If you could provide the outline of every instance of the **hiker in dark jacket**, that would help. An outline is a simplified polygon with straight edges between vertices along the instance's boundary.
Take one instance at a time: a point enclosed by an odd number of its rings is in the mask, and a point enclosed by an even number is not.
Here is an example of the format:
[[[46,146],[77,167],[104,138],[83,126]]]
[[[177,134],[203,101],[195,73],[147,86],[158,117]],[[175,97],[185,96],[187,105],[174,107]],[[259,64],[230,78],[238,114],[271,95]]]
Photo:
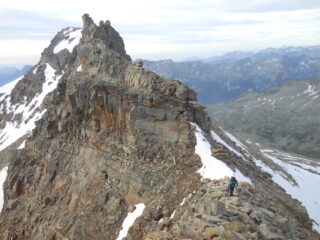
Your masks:
[[[235,177],[233,176],[228,184],[228,191],[230,192],[230,196],[233,196],[234,189],[238,186],[238,183]]]

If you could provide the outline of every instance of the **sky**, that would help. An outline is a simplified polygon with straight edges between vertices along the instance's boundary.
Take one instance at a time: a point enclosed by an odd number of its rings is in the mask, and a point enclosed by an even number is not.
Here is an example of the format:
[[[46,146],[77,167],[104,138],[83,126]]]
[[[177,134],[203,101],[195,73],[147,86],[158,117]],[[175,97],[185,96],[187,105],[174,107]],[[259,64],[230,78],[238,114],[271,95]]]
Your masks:
[[[120,34],[124,40],[127,52],[133,59],[140,58],[154,60],[169,58],[178,61],[195,56],[203,58],[219,55],[235,50],[252,51],[272,47],[320,45],[320,0],[314,0],[210,0],[119,0],[89,1],[57,0],[48,2],[35,0],[12,0],[0,2],[0,64],[35,64],[39,59],[44,48],[48,46],[55,34],[66,26],[82,27],[81,15],[88,13],[98,25],[100,20],[110,20],[111,24]]]

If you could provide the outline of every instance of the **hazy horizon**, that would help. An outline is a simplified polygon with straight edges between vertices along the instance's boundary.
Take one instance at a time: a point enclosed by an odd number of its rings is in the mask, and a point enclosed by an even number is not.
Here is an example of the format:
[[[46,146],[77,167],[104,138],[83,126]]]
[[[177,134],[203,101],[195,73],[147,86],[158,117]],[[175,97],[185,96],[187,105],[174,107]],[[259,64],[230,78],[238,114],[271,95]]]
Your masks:
[[[167,60],[172,60],[176,62],[193,61],[202,61],[208,59],[208,58],[217,57],[223,56],[223,55],[238,51],[247,52],[251,52],[256,53],[263,50],[270,48],[276,49],[281,48],[294,47],[292,48],[299,47],[320,47],[320,43],[319,45],[315,45],[297,46],[281,46],[276,48],[271,46],[266,48],[254,50],[240,50],[236,49],[218,54],[210,56],[201,57],[197,56],[188,56],[184,58],[180,59],[168,58],[157,58],[153,59],[147,58],[133,58],[132,60],[140,59],[152,61]],[[25,65],[35,65],[40,59],[40,55],[39,58],[35,59],[35,61],[28,62],[14,63],[10,64],[0,63],[0,69],[10,67],[14,67],[18,69],[22,69]]]

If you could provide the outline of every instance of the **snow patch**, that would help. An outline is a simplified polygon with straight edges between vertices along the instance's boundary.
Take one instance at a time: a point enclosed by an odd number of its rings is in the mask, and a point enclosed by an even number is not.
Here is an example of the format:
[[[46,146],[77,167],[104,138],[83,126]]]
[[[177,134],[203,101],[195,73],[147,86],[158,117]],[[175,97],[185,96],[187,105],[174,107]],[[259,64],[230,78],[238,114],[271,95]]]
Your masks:
[[[4,196],[3,185],[5,181],[6,180],[8,167],[4,167],[0,172],[0,213],[1,213],[3,206],[4,200]]]
[[[277,183],[289,194],[294,198],[298,199],[306,208],[310,217],[315,220],[316,223],[313,224],[313,228],[320,233],[320,214],[319,216],[320,208],[320,204],[319,191],[316,190],[316,183],[320,183],[320,175],[316,174],[294,165],[280,160],[277,158],[271,155],[271,152],[267,150],[261,150],[263,155],[282,167],[284,169],[294,178],[298,185],[293,184],[286,179],[278,172],[272,172],[273,180]]]
[[[237,151],[228,144],[216,133],[212,130],[210,132],[213,139],[218,142],[225,146],[228,150],[236,154],[237,156],[241,157],[245,160],[246,160],[242,154]]]
[[[222,129],[224,132],[230,139],[232,141],[239,147],[246,151],[247,151],[246,147],[234,136],[225,130]]]
[[[308,68],[310,68],[310,66],[303,61],[302,60],[299,64],[299,65],[304,66]]]
[[[144,210],[145,206],[143,203],[141,203],[135,205],[136,209],[131,213],[128,213],[128,214],[122,225],[122,229],[119,234],[116,240],[120,240],[126,237],[129,229],[134,223],[137,218],[141,216]]]
[[[262,170],[263,171],[268,173],[272,175],[274,174],[274,171],[267,165],[262,161],[257,159],[253,157],[253,159],[255,162],[256,166],[260,167]]]
[[[34,76],[35,75],[37,71],[39,66],[37,66],[33,71]]]
[[[307,89],[302,93],[308,94],[312,94],[310,95],[315,94],[315,86],[308,84],[308,85]]]
[[[211,180],[214,180],[223,178],[226,176],[230,177],[236,175],[241,179],[245,179],[245,178],[237,169],[235,173],[232,169],[231,169],[223,162],[212,156],[211,147],[210,143],[207,140],[204,136],[203,132],[200,128],[196,123],[190,123],[191,125],[195,127],[195,134],[197,142],[195,148],[195,153],[198,154],[202,162],[202,167],[196,172],[200,173],[203,178],[207,178]],[[249,179],[248,183],[251,183],[251,180]]]
[[[235,176],[238,181],[241,182],[246,182],[252,184],[253,184],[250,178],[249,178],[245,176],[237,169],[236,169],[233,175],[234,176]]]
[[[174,210],[170,217],[171,220],[174,216],[176,212],[176,210]]]
[[[181,201],[180,206],[183,206],[187,200],[189,200],[192,195],[193,194],[189,194],[188,196],[184,198],[182,202]]]
[[[25,148],[25,139],[22,143],[17,149],[21,149]]]
[[[71,53],[74,47],[79,44],[79,42],[82,36],[82,29],[79,29],[75,30],[72,28],[71,30],[69,29],[63,32],[66,37],[67,38],[63,40],[54,48],[53,53],[55,54],[65,49],[66,49]]]

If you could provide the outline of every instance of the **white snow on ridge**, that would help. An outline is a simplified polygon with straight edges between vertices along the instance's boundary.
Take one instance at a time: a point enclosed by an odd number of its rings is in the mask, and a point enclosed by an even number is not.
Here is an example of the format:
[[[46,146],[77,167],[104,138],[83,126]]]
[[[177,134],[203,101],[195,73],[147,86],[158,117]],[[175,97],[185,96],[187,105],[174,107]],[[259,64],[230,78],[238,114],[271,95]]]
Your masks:
[[[74,47],[79,44],[79,42],[82,36],[82,29],[80,29],[74,30],[73,28],[70,30],[66,30],[64,33],[67,38],[67,39],[62,40],[54,49],[53,52],[55,54],[63,50],[64,49],[66,49],[71,53]]]
[[[272,175],[273,177],[274,172],[271,168],[262,161],[257,159],[253,157],[253,159],[255,162],[256,166],[260,167],[262,170],[263,171],[268,173]]]
[[[268,152],[278,159],[284,160],[285,161],[292,165],[297,165],[302,168],[311,172],[314,172],[319,174],[320,176],[320,163],[317,161],[303,157],[302,157],[277,150],[275,151],[273,150],[263,149],[263,152],[267,153]]]
[[[6,97],[5,106],[8,112],[13,112],[14,115],[18,114],[22,114],[22,120],[20,125],[16,122],[8,121],[5,126],[4,129],[0,130],[0,151],[7,147],[21,137],[30,132],[35,126],[35,122],[43,115],[45,111],[39,113],[38,108],[42,103],[46,95],[54,90],[57,86],[58,82],[62,75],[55,75],[55,71],[47,62],[45,72],[45,81],[42,86],[42,92],[34,97],[30,103],[25,102],[24,104],[12,105],[10,99],[10,94],[15,85],[21,78],[18,79],[4,86],[0,90],[0,92],[5,90],[6,94],[0,98],[0,101]]]
[[[227,136],[228,136],[231,141],[232,141],[239,147],[246,151],[247,151],[246,146],[240,142],[237,138],[225,130],[222,129]]]
[[[4,198],[3,185],[6,179],[8,167],[4,167],[0,172],[0,213],[1,213],[4,201]]]
[[[243,158],[246,162],[246,160],[242,154],[237,151],[224,141],[217,133],[212,130],[210,132],[213,139],[218,142],[225,146],[228,150],[234,153],[238,156]],[[241,145],[243,146],[242,143]]]
[[[298,185],[294,185],[287,180],[280,174],[277,172],[272,173],[274,181],[284,188],[284,190],[294,198],[298,199],[307,210],[310,217],[317,222],[313,224],[313,228],[320,233],[320,197],[319,192],[317,189],[317,183],[320,183],[320,174],[316,174],[306,170],[302,168],[280,160],[272,155],[271,156],[272,152],[263,150],[260,151],[264,154],[263,155],[282,167],[284,169],[294,178]]]
[[[195,149],[195,153],[199,155],[203,165],[197,172],[199,172],[203,178],[207,178],[213,180],[224,178],[226,176],[230,177],[235,176],[239,181],[243,181],[247,182],[252,183],[250,179],[244,176],[240,171],[236,170],[235,172],[231,169],[222,161],[212,156],[211,148],[210,144],[204,136],[203,132],[200,128],[196,123],[189,123],[195,127],[195,134],[197,142]]]
[[[17,149],[21,149],[25,148],[25,139],[22,143]]]
[[[187,200],[189,200],[191,198],[192,194],[189,194],[188,196],[184,198],[182,202],[181,201],[180,206],[183,206]]]
[[[122,229],[119,234],[116,240],[120,240],[126,237],[129,229],[134,223],[137,218],[141,216],[144,210],[145,206],[143,203],[141,203],[135,205],[136,209],[131,213],[128,213],[128,214],[122,225]]]
[[[38,69],[39,65],[37,66],[36,67],[33,71],[33,74],[37,74],[36,73]]]
[[[306,93],[313,93],[315,89],[314,90],[314,86],[310,85],[308,85],[308,88],[303,92]]]

